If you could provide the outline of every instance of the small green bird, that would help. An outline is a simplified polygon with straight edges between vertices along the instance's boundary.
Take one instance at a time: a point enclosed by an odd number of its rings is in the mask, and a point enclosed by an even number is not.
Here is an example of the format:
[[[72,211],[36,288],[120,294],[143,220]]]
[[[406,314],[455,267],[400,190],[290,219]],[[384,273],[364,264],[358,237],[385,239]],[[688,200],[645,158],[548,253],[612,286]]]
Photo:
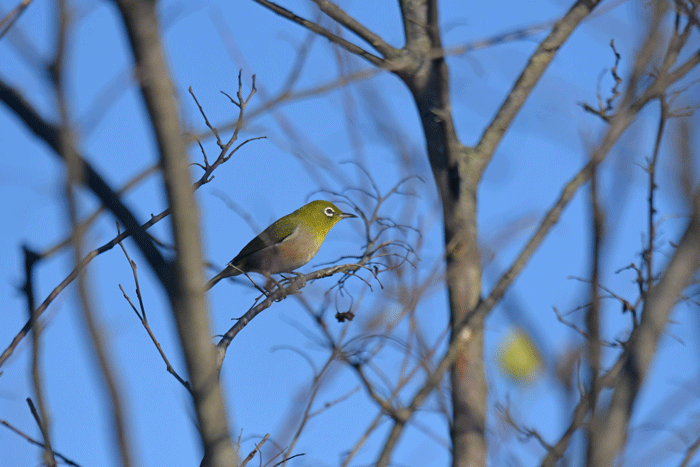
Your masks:
[[[229,262],[226,268],[206,283],[206,291],[224,278],[250,272],[257,272],[269,278],[272,274],[290,272],[308,263],[318,252],[328,232],[339,220],[347,218],[357,218],[354,214],[344,213],[331,202],[318,200],[309,203],[295,211],[277,220],[251,241]]]

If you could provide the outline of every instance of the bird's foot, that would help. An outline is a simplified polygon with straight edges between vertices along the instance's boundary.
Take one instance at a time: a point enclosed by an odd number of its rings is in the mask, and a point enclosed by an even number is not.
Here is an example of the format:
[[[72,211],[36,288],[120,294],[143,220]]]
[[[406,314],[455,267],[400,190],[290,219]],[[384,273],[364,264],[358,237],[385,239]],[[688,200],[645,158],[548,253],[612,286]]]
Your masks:
[[[271,277],[267,277],[267,280],[264,288],[267,293],[265,294],[267,295],[274,290],[275,286],[282,289],[282,285],[278,281]]]

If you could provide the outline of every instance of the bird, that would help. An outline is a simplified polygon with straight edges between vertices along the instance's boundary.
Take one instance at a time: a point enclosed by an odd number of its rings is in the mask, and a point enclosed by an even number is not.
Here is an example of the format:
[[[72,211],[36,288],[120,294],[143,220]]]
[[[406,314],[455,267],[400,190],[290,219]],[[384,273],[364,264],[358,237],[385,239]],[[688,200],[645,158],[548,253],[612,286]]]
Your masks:
[[[291,272],[309,262],[318,252],[327,234],[338,221],[348,218],[358,218],[355,214],[344,213],[331,202],[322,200],[316,200],[277,220],[249,242],[228,264],[222,271],[206,283],[205,290],[209,290],[222,279],[250,272],[260,273],[270,279],[272,274]]]

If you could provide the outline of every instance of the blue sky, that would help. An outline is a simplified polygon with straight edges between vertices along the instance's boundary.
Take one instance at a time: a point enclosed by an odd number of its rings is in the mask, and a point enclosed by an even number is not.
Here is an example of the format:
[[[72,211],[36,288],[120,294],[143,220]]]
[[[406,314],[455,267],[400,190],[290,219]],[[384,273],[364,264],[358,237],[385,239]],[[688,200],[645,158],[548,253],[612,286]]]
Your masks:
[[[439,200],[428,166],[418,116],[406,87],[392,75],[382,74],[330,93],[282,105],[249,123],[243,138],[266,136],[245,146],[197,193],[205,257],[221,267],[262,228],[325,191],[367,186],[367,179],[347,160],[361,161],[384,194],[405,176],[420,175],[426,183],[412,181],[406,188],[417,196],[393,198],[382,212],[389,217],[407,206],[406,221],[422,231],[419,267],[402,278],[426,280],[440,258],[442,243]],[[579,102],[595,103],[598,82],[607,93],[613,56],[607,43],[613,38],[622,57],[619,74],[626,77],[644,29],[644,2],[615,2],[601,5],[607,12],[583,24],[561,50],[510,129],[487,170],[479,192],[479,227],[483,253],[496,252],[483,271],[485,293],[514,259],[566,182],[583,166],[606,126],[580,109]],[[491,444],[491,465],[537,465],[544,452],[534,441],[520,442],[496,420],[494,406],[510,401],[512,414],[553,443],[562,435],[572,402],[550,373],[528,386],[513,384],[498,371],[497,348],[515,324],[533,334],[549,365],[583,340],[556,320],[552,307],[569,312],[587,301],[588,287],[570,277],[587,277],[590,267],[590,217],[587,187],[578,194],[485,326],[490,437],[508,441]],[[160,4],[164,40],[186,130],[206,134],[206,128],[187,90],[191,86],[213,125],[231,123],[238,111],[219,90],[234,95],[240,68],[246,93],[255,73],[258,87],[251,111],[282,90],[307,32],[251,2],[164,2]],[[158,160],[137,86],[130,78],[131,54],[114,5],[105,2],[74,2],[67,68],[69,108],[80,150],[114,187],[120,187]],[[116,285],[120,284],[134,298],[131,271],[119,248],[93,260],[87,271],[127,412],[126,417],[136,465],[197,465],[200,453],[189,396],[171,376]],[[300,350],[320,367],[329,353],[308,337],[321,334],[297,300],[290,298],[265,311],[240,333],[229,349],[222,376],[234,434],[242,433],[244,456],[266,432],[285,443],[308,393],[312,373]],[[63,165],[4,108],[0,106],[0,136],[5,151],[0,161],[0,216],[8,221],[0,241],[2,317],[0,344],[4,348],[27,319],[25,300],[17,288],[23,281],[22,245],[44,252],[68,234]],[[47,309],[42,358],[55,449],[82,465],[118,466],[106,398],[78,306],[74,285],[70,287]],[[637,406],[625,465],[653,458],[655,465],[676,465],[698,426],[697,307],[678,306]],[[608,215],[602,283],[631,300],[637,297],[632,272],[614,273],[639,258],[647,220],[645,159],[651,155],[659,108],[652,104],[619,142],[600,170],[601,196]],[[476,142],[544,33],[448,58],[457,133],[465,145]],[[0,45],[0,78],[19,89],[49,120],[57,116],[50,83],[38,62],[51,60],[55,31],[53,3],[34,1]],[[569,2],[439,2],[444,45],[457,47],[562,16]],[[295,451],[307,453],[289,464],[293,466],[338,466],[377,412],[361,390],[311,420]],[[40,437],[24,399],[32,396],[30,339],[25,339],[0,374],[0,417],[36,438]],[[449,437],[434,397],[418,418],[421,429],[407,428],[393,458],[397,466],[444,466],[450,457],[439,441]],[[355,321],[342,324],[325,315],[331,334],[349,339],[367,333],[375,319],[389,320],[397,308],[398,277],[387,276],[388,290],[354,281],[349,287],[358,304]],[[149,321],[175,368],[184,374],[175,328],[167,309],[167,299],[129,240],[124,244],[137,262]],[[244,283],[221,283],[208,294],[214,333],[223,333],[252,303],[257,293]],[[402,46],[402,31],[396,2],[377,2],[370,13],[362,2],[345,2],[340,5],[394,46]],[[325,40],[316,38],[293,91],[302,91],[336,79],[340,68],[337,53]],[[667,138],[660,158],[658,217],[688,214],[676,178],[675,145]],[[333,228],[317,257],[300,271],[358,252],[363,243],[359,221],[348,220]],[[415,314],[430,343],[436,343],[447,324],[446,293],[438,281],[420,301]],[[154,174],[124,197],[142,221],[166,208],[161,177]],[[72,253],[66,250],[42,262],[37,272],[37,295],[41,301],[71,269]],[[10,465],[38,465],[39,451],[6,429],[0,429],[0,455]],[[340,365],[326,380],[314,408],[343,396],[359,385],[356,377]],[[611,340],[624,337],[631,323],[612,300],[604,308],[603,335]],[[670,217],[660,228],[661,251],[656,264],[663,265],[686,223],[683,217]],[[115,230],[113,218],[103,215],[89,231],[86,243],[94,248],[112,238]],[[352,465],[366,465],[375,460],[388,427],[386,422],[359,452]],[[307,286],[302,297],[320,304],[334,279],[326,279]],[[374,363],[395,377],[400,352],[385,351]],[[283,4],[302,17],[316,18],[315,8],[303,1]],[[670,395],[684,401],[684,411],[671,417],[663,407]],[[257,228],[228,208],[222,197],[230,198],[250,215]],[[343,67],[356,72],[370,67],[359,59],[343,56]],[[86,215],[97,207],[94,197],[84,191],[79,210]],[[167,221],[152,229],[157,238],[169,242]],[[212,159],[217,148],[210,136],[201,141]],[[196,144],[189,151],[193,162],[202,157]],[[353,199],[366,209],[367,199],[352,191]],[[416,236],[393,234],[396,238],[417,244]],[[349,299],[331,295],[343,307]],[[411,163],[400,157],[396,141]],[[395,333],[405,337],[405,323]]]

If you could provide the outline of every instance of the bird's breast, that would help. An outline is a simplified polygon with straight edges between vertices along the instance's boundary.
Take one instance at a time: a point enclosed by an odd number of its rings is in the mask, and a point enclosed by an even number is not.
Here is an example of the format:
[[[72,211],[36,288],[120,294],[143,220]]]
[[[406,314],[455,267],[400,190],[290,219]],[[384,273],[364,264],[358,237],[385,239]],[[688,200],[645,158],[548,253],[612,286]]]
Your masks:
[[[296,229],[294,233],[277,245],[278,253],[279,257],[285,260],[296,268],[308,263],[316,254],[320,248],[320,244],[312,234],[301,226]]]

